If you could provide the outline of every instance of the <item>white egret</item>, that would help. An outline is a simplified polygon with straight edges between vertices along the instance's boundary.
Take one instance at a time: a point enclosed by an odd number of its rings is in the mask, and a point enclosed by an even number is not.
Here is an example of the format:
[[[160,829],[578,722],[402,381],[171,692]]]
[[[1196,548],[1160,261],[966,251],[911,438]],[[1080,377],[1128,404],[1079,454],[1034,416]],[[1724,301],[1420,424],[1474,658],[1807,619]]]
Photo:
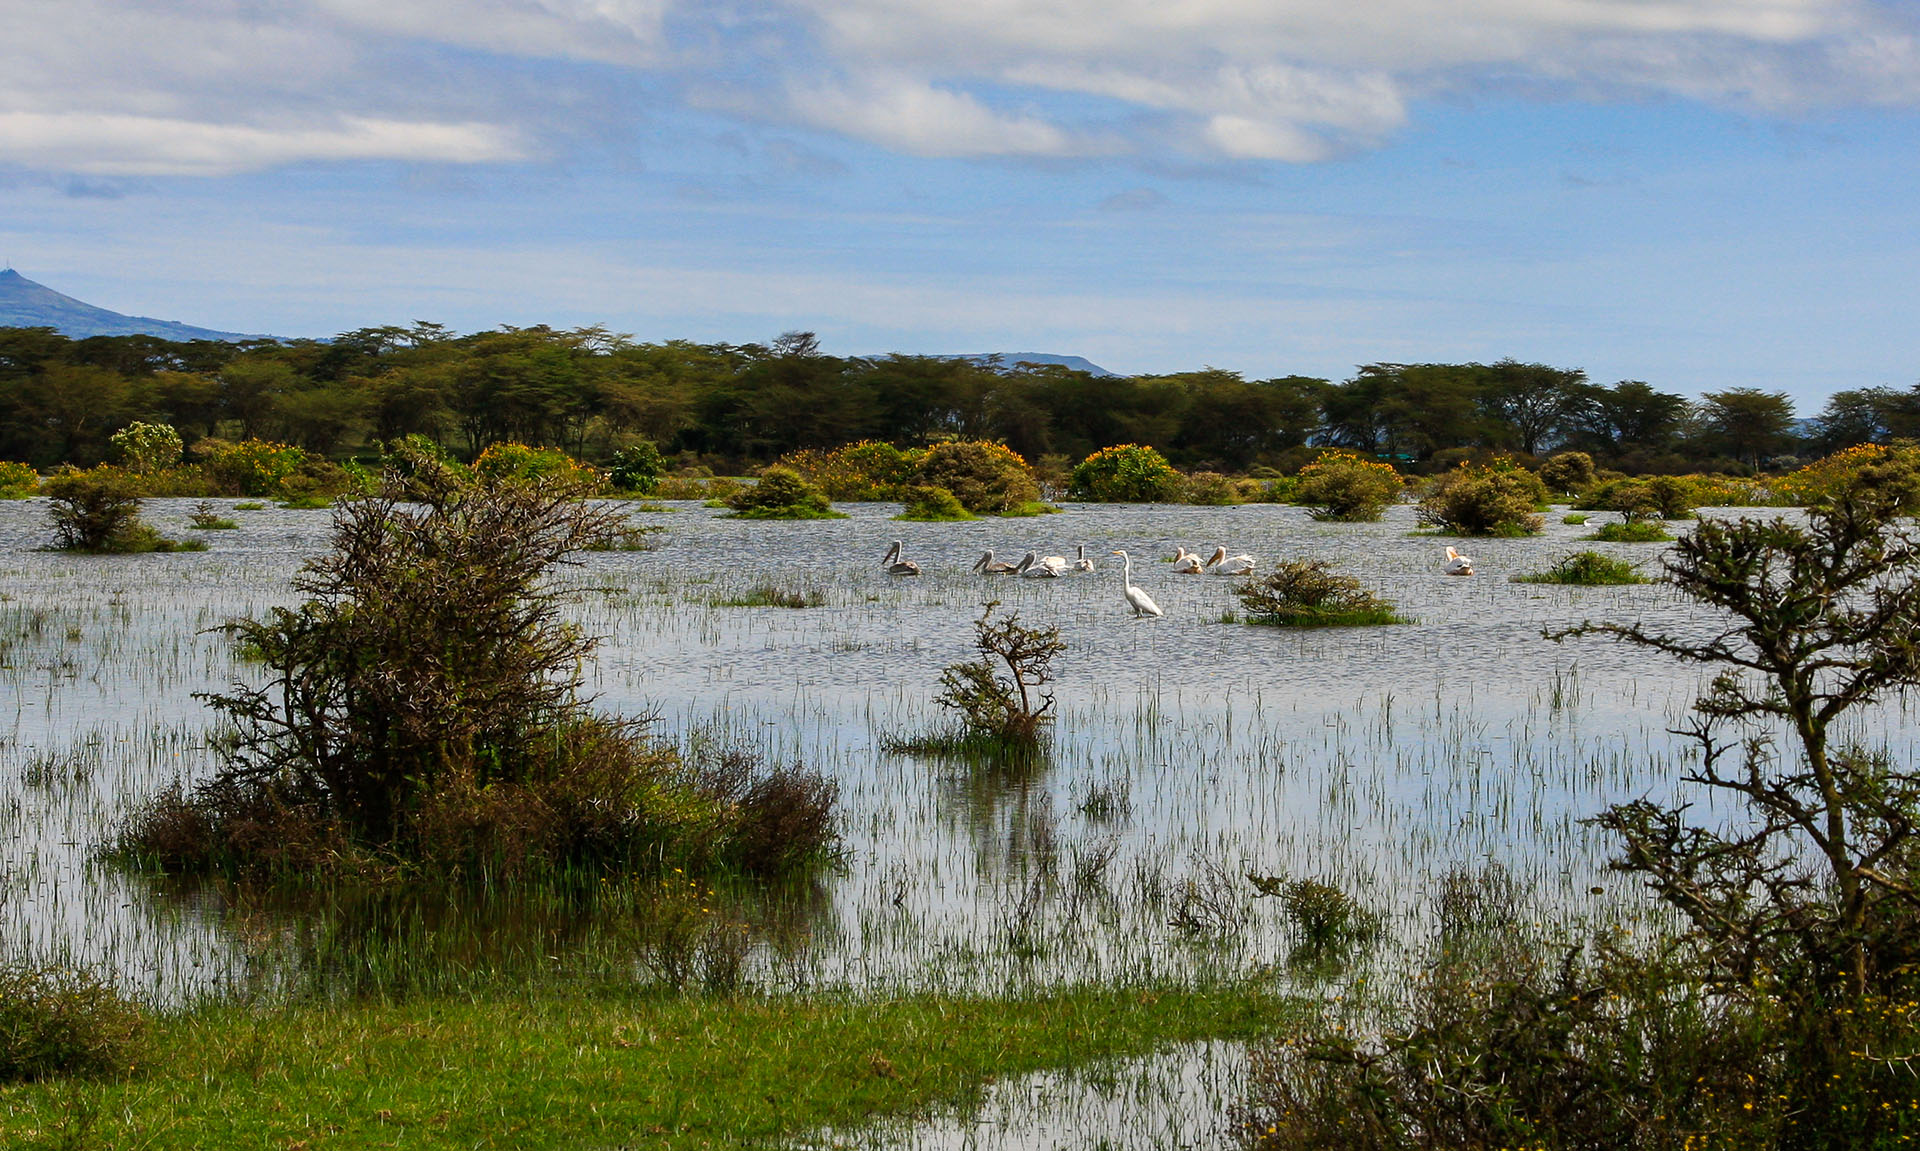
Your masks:
[[[1228,556],[1224,545],[1220,545],[1206,562],[1206,568],[1211,574],[1227,576],[1248,575],[1253,572],[1255,564],[1254,556],[1244,553]]]
[[[1147,615],[1158,617],[1163,615],[1162,610],[1145,591],[1131,583],[1130,572],[1130,558],[1125,550],[1114,550],[1111,554],[1121,557],[1123,561],[1123,590],[1126,601],[1134,611],[1136,618]]]
[[[881,563],[889,574],[895,576],[917,576],[922,573],[917,563],[902,557],[903,541],[895,540]]]
[[[995,575],[1014,574],[1018,569],[1017,565],[995,560],[993,549],[988,549],[978,562],[974,565],[972,570],[984,574]]]
[[[1474,574],[1474,562],[1471,557],[1458,553],[1454,547],[1448,546],[1446,550],[1446,559],[1443,569],[1445,574],[1453,576],[1469,576]]]

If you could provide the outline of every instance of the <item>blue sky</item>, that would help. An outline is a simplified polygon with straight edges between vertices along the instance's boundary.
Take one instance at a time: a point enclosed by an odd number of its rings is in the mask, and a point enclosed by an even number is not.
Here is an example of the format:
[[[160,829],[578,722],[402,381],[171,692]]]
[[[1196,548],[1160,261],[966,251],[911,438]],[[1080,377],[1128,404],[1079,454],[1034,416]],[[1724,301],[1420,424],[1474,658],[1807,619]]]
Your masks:
[[[748,342],[807,327],[835,354],[1023,350],[1080,354],[1124,373],[1224,367],[1257,377],[1297,373],[1344,379],[1358,362],[1522,358],[1690,394],[1741,385],[1788,392],[1810,416],[1835,389],[1920,382],[1920,21],[1912,4],[1853,0],[772,0],[319,0],[277,7],[238,0],[9,0],[0,7],[0,258],[47,285],[113,309],[234,330],[304,336],[427,318],[465,331],[507,324],[604,325],[640,338]]]

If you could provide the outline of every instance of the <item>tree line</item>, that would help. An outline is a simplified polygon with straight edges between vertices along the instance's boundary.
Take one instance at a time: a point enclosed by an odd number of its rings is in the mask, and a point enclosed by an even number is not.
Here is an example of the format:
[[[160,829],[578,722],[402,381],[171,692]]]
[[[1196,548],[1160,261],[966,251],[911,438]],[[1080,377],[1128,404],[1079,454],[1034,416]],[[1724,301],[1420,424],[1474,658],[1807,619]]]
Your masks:
[[[602,329],[505,328],[462,335],[425,322],[354,330],[330,340],[181,342],[140,335],[70,339],[49,328],[0,328],[0,458],[46,467],[102,461],[112,433],[136,420],[170,424],[187,440],[267,438],[338,459],[421,434],[468,458],[501,440],[561,448],[582,459],[602,460],[642,440],[670,456],[737,471],[790,453],[871,439],[914,445],[953,438],[1001,441],[1028,458],[1076,460],[1113,443],[1151,444],[1182,469],[1232,472],[1297,468],[1320,446],[1347,447],[1415,469],[1442,467],[1473,451],[1586,451],[1607,466],[1642,473],[1769,469],[1854,444],[1920,435],[1920,389],[1873,388],[1837,393],[1818,417],[1802,423],[1786,394],[1738,387],[1690,399],[1635,380],[1595,384],[1579,369],[1505,360],[1492,364],[1366,363],[1344,382],[1297,375],[1257,380],[1216,368],[1158,375],[1103,377],[1065,367],[917,356],[837,357],[823,354],[813,333],[789,332],[765,344],[646,343]]]

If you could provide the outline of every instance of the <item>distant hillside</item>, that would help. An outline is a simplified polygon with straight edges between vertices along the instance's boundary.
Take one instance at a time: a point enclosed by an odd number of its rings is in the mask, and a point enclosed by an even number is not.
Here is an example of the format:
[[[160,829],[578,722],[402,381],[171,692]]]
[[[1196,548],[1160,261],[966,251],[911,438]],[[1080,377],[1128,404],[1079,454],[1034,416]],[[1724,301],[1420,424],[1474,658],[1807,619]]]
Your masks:
[[[963,354],[941,358],[963,359],[981,363],[996,356],[1005,367],[1012,367],[1023,362],[1041,365],[1056,365],[1087,372],[1096,377],[1117,377],[1118,373],[1112,372],[1080,356],[1063,355],[1044,353],[1020,352],[1016,353],[993,353]]]
[[[272,338],[203,328],[177,322],[121,314],[77,300],[24,277],[10,268],[0,270],[0,327],[52,327],[73,340],[96,336],[150,335],[176,341],[206,340],[231,341]]]

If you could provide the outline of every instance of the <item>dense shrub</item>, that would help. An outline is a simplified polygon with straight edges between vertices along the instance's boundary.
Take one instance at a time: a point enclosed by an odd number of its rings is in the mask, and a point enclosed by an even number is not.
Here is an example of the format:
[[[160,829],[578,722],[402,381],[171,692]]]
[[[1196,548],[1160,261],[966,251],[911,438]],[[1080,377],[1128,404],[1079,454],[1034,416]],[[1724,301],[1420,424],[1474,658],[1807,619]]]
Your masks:
[[[586,491],[595,490],[601,481],[600,474],[557,448],[529,446],[518,442],[498,442],[488,446],[473,462],[472,472],[486,481],[554,479]]]
[[[1890,445],[1859,445],[1823,458],[1780,478],[1774,485],[1780,495],[1795,504],[1815,506],[1830,502],[1840,492],[1865,485],[1900,493],[1896,506],[1901,514],[1920,514],[1920,484],[1913,479],[1920,470],[1920,446],[1910,441],[1897,441]]]
[[[48,514],[54,533],[54,548],[89,553],[125,553],[205,550],[204,542],[168,540],[142,519],[139,513],[142,504],[139,479],[122,469],[105,465],[86,471],[65,468],[41,484],[41,491],[50,499]]]
[[[1030,468],[1020,455],[1001,444],[984,441],[950,441],[932,445],[919,460],[913,472],[913,483],[947,488],[970,513],[1003,514],[1036,501],[1041,493]]]
[[[1076,465],[1071,473],[1070,491],[1073,498],[1101,502],[1169,502],[1179,499],[1182,485],[1180,476],[1157,450],[1149,446],[1123,444],[1100,449]]]
[[[1499,464],[1485,467],[1463,466],[1440,476],[1418,507],[1421,523],[1465,535],[1522,535],[1540,531],[1545,523],[1536,510],[1547,502],[1547,491],[1536,475],[1516,466]]]
[[[902,492],[906,505],[898,519],[913,521],[942,522],[970,520],[977,518],[966,509],[953,493],[942,487],[910,485]]]
[[[1326,453],[1301,469],[1292,490],[1292,501],[1313,508],[1312,515],[1314,519],[1349,522],[1376,522],[1388,506],[1398,499],[1402,490],[1402,482],[1398,473],[1391,465],[1365,459],[1351,452],[1335,451]]]
[[[1630,543],[1669,542],[1675,537],[1668,533],[1659,521],[1639,519],[1627,519],[1620,522],[1602,524],[1587,538],[1598,542]]]
[[[1335,572],[1329,562],[1317,560],[1280,561],[1269,575],[1237,586],[1235,590],[1251,623],[1276,626],[1351,626],[1406,622],[1396,615],[1391,604],[1366,591],[1358,578]]]
[[[796,472],[789,468],[776,465],[765,468],[754,485],[742,489],[727,497],[726,502],[739,518],[762,519],[807,519],[840,518],[840,514],[832,510],[827,496],[818,488],[808,483]]]
[[[871,501],[901,499],[904,488],[911,483],[924,452],[904,451],[891,443],[867,440],[847,445],[830,451],[804,450],[787,454],[778,462],[792,468],[835,500]]]
[[[642,495],[652,495],[665,468],[665,463],[656,445],[652,441],[643,440],[619,450],[612,458],[608,478],[609,484],[617,491]]]
[[[180,494],[213,494],[281,498],[305,496],[326,497],[340,494],[354,487],[354,477],[341,467],[295,446],[256,439],[234,442],[211,438],[198,441],[192,449],[207,489]]]
[[[69,968],[0,963],[0,1083],[37,1080],[51,1077],[124,1074],[135,1069],[145,1024],[141,1008],[89,973]]]
[[[1514,582],[1597,586],[1645,583],[1649,580],[1640,574],[1633,564],[1592,551],[1582,551],[1564,556],[1545,572],[1512,576]]]
[[[1567,451],[1554,454],[1542,463],[1538,471],[1539,479],[1553,492],[1572,495],[1586,490],[1596,480],[1596,471],[1593,459],[1588,453],[1576,451]]]
[[[152,474],[174,466],[182,457],[184,446],[179,434],[171,425],[134,422],[114,434],[109,441],[113,457],[128,471],[138,475]]]
[[[1214,506],[1232,505],[1242,502],[1242,495],[1234,481],[1219,473],[1211,472],[1198,472],[1186,477],[1184,484],[1184,502],[1195,505]]]
[[[1629,522],[1656,519],[1685,519],[1693,517],[1694,499],[1694,484],[1685,478],[1673,476],[1656,476],[1644,478],[1624,478],[1609,480],[1595,486],[1575,505],[1581,509],[1618,511]]]
[[[30,465],[22,463],[0,461],[0,499],[20,499],[34,494],[39,488],[39,478],[35,469]]]
[[[191,792],[169,791],[131,820],[121,840],[125,852],[169,867],[302,876],[386,866],[450,872],[597,869],[619,866],[720,866],[744,860],[815,858],[830,849],[831,786],[759,783],[723,789],[635,724],[592,714],[577,694],[593,641],[559,618],[562,592],[545,578],[568,554],[618,531],[618,513],[577,499],[584,489],[556,481],[461,480],[429,472],[404,481],[394,476],[380,494],[346,502],[336,514],[331,552],[306,563],[294,584],[304,602],[228,628],[266,670],[262,682],[208,698],[233,727],[220,774]],[[827,837],[769,848],[759,840],[768,821]]]

